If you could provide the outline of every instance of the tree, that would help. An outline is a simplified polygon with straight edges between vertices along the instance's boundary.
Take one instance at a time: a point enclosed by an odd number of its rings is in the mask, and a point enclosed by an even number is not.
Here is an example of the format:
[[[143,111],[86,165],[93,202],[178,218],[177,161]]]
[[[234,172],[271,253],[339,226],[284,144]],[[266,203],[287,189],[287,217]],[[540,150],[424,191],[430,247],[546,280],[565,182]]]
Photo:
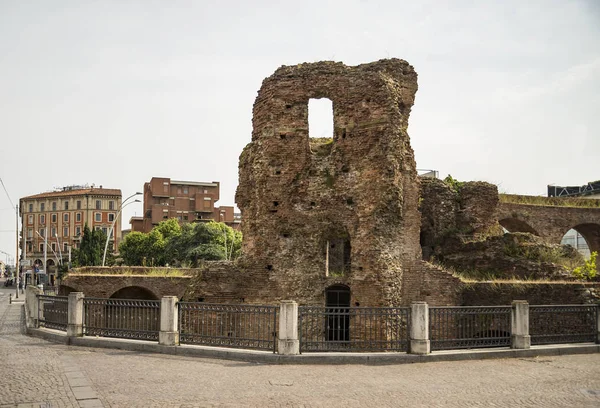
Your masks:
[[[119,247],[120,253],[125,263],[129,265],[145,265],[162,266],[167,265],[196,267],[201,260],[229,260],[234,259],[239,255],[241,248],[241,233],[222,223],[213,222],[205,223],[186,224],[180,225],[174,218],[162,222],[148,233],[133,232],[127,235]]]
[[[102,258],[104,251],[104,247],[106,240],[106,235],[101,229],[92,230],[91,231],[86,222],[84,229],[82,238],[79,249],[75,250],[74,255],[74,263],[79,266],[97,266],[102,265]]]
[[[119,246],[119,252],[125,264],[130,265],[142,265],[147,255],[147,234],[135,231],[126,235],[126,236]]]

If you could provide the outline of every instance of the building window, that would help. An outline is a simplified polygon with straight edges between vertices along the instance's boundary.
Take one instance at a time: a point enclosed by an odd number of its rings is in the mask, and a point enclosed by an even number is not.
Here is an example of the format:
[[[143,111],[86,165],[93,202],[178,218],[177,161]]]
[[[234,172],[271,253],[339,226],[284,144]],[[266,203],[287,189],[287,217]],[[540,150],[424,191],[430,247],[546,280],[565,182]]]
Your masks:
[[[81,227],[79,226],[78,225],[75,229],[75,234],[76,236],[80,236],[81,234]]]
[[[33,236],[33,230],[32,228],[28,228],[27,232],[27,236],[28,238],[32,238]]]
[[[39,223],[41,224],[45,224],[45,216],[44,214],[40,214],[39,219]]]
[[[57,235],[56,232],[56,227],[51,227],[51,235],[49,236],[54,237]]]
[[[184,194],[188,194],[188,188],[186,187],[184,187],[183,192]]]
[[[76,222],[81,222],[81,213],[76,213]]]
[[[40,211],[43,212],[45,211],[45,203],[40,203]]]
[[[102,220],[102,214],[100,213],[95,213],[95,221],[97,222],[101,222]]]
[[[184,215],[183,218],[183,219],[187,221],[188,219],[188,215]]]
[[[29,242],[27,244],[27,252],[30,252],[28,253],[32,252],[32,244],[33,243]]]
[[[29,207],[29,212],[33,212],[33,205],[31,202],[28,207]]]
[[[76,203],[76,207],[78,210],[81,209],[81,202],[79,199]]]
[[[102,231],[106,236],[107,234],[107,228],[106,227],[102,227]]]
[[[52,211],[56,211],[57,207],[57,203],[56,202],[52,202]]]
[[[114,201],[109,201],[109,210],[114,210],[114,203],[115,205]]]
[[[109,213],[108,216],[108,220],[109,222],[113,222],[115,218],[115,214],[113,213]]]
[[[39,233],[39,234],[41,237],[45,237],[45,233],[46,229],[44,228],[40,228]]]
[[[68,222],[69,220],[69,213],[64,213],[63,216],[63,220],[64,222]]]
[[[44,243],[40,243],[39,246],[39,248],[40,252],[44,252]]]
[[[67,252],[68,250],[68,245],[65,241],[65,243],[63,243],[63,252]]]
[[[55,223],[57,222],[57,214],[53,213],[52,215],[51,213],[51,219],[52,221],[50,222]]]
[[[68,237],[69,233],[69,229],[68,227],[64,227],[63,230],[63,237]]]
[[[33,224],[34,220],[34,216],[32,215],[28,215],[28,224]]]
[[[96,200],[96,209],[99,210],[101,209],[101,200]]]
[[[56,245],[55,243],[51,243],[51,247],[52,251],[54,251],[55,253],[56,249]]]
[[[64,210],[68,210],[69,208],[69,203],[70,202],[66,201],[64,203]]]
[[[177,194],[180,195],[181,195],[181,191],[182,193],[181,188],[182,187],[178,187],[177,190]]]

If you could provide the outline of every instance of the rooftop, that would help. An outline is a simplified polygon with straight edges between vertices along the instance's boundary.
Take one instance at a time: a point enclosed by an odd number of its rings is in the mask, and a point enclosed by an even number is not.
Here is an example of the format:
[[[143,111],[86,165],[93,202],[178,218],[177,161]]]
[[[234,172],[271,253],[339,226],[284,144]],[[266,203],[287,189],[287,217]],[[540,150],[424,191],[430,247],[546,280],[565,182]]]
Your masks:
[[[121,196],[121,189],[109,189],[101,188],[89,187],[78,189],[71,189],[66,187],[62,190],[54,191],[36,194],[34,195],[23,197],[20,199],[32,199],[60,197],[67,197],[87,195]]]

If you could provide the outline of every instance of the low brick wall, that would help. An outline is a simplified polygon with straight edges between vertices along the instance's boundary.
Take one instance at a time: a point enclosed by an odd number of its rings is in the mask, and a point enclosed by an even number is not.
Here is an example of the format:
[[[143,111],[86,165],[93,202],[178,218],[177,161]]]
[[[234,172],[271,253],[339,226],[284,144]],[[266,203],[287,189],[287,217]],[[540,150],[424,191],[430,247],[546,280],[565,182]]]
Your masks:
[[[525,282],[519,283],[498,283],[478,282],[474,283],[465,284],[462,290],[462,305],[468,306],[485,305],[509,305],[514,300],[526,300],[531,304],[541,305],[598,303],[600,299],[600,283],[529,283]]]

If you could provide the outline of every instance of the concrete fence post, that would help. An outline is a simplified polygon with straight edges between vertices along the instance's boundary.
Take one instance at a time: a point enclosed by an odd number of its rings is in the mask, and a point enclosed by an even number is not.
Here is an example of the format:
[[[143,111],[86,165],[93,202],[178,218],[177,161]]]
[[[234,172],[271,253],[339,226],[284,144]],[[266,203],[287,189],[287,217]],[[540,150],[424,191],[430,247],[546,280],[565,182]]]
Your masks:
[[[296,355],[300,352],[298,332],[298,305],[295,301],[285,300],[280,303],[278,347],[278,353],[284,355]]]
[[[421,355],[430,353],[429,326],[429,317],[428,304],[425,302],[415,302],[411,304],[411,315],[410,338],[410,354],[417,354]]]
[[[68,309],[67,332],[67,337],[83,337],[83,327],[84,305],[84,294],[81,292],[71,292],[68,296]]]
[[[27,313],[27,327],[32,328],[38,328],[38,302],[37,295],[43,293],[36,287],[31,285],[27,287],[25,297],[25,305]]]
[[[159,343],[160,345],[171,346],[179,346],[178,316],[178,298],[175,296],[164,296],[161,300]]]
[[[511,348],[516,349],[529,349],[531,345],[531,341],[529,333],[529,305],[527,301],[521,300],[512,301],[511,324]]]

